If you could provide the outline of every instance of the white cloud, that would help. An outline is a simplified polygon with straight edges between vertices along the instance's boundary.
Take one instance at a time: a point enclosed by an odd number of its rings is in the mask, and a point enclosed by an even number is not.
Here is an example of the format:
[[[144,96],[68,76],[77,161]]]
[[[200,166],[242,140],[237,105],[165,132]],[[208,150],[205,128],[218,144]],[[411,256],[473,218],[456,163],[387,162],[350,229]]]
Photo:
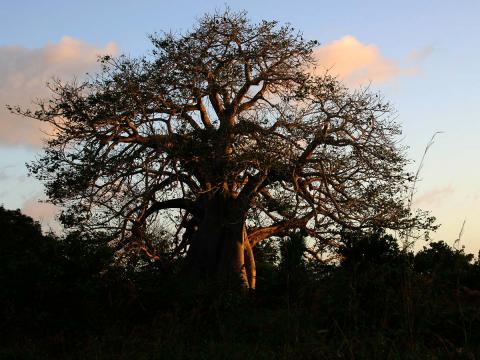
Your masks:
[[[409,55],[408,58],[409,61],[414,62],[422,61],[429,57],[430,57],[434,50],[434,46],[433,48],[432,44],[421,49],[416,50],[412,50]]]
[[[86,72],[98,69],[97,57],[102,54],[109,54],[114,55],[119,51],[116,43],[109,43],[103,49],[73,38],[65,36],[57,43],[49,43],[42,48],[32,49],[16,46],[6,46],[0,47],[0,143],[6,145],[23,145],[35,147],[41,146],[43,134],[41,130],[46,131],[45,125],[37,121],[10,114],[4,105],[19,105],[23,107],[32,107],[32,103],[35,99],[49,96],[46,82],[53,77],[69,80],[76,76],[83,76]]]

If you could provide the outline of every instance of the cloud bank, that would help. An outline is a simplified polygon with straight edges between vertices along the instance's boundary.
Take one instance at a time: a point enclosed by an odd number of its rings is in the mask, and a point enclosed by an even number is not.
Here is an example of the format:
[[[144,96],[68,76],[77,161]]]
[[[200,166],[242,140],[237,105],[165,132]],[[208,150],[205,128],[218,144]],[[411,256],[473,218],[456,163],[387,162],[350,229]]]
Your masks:
[[[413,74],[417,71],[415,67],[403,67],[397,62],[384,56],[376,45],[370,44],[365,44],[361,42],[353,36],[347,35],[340,39],[320,47],[314,50],[314,55],[318,63],[315,72],[321,73],[328,71],[332,74],[340,77],[349,86],[354,87],[371,83],[375,83],[380,84],[399,76]]]
[[[18,46],[0,46],[0,145],[22,145],[37,148],[41,146],[43,134],[41,130],[46,131],[45,124],[10,114],[5,107],[6,104],[13,105],[19,105],[23,107],[32,107],[32,103],[35,99],[50,96],[45,83],[54,76],[68,81],[75,76],[81,76],[87,72],[97,70],[97,56],[104,54],[116,55],[119,49],[115,43],[108,43],[103,49],[73,38],[65,36],[57,43],[50,43],[41,48],[35,49],[29,49]]]

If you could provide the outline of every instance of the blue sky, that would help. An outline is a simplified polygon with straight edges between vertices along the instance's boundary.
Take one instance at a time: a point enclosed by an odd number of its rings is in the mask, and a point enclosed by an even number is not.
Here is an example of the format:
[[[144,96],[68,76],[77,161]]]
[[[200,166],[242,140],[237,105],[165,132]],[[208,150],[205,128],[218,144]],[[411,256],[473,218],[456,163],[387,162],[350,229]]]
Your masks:
[[[143,54],[150,48],[147,34],[163,30],[187,30],[203,13],[225,8],[225,4],[234,9],[246,9],[252,20],[271,19],[288,22],[305,33],[305,37],[319,40],[325,49],[320,61],[347,51],[354,66],[364,66],[374,88],[379,89],[395,107],[404,130],[404,143],[412,160],[418,161],[433,132],[442,131],[427,156],[416,195],[417,205],[432,212],[444,226],[432,237],[452,243],[458,235],[462,222],[467,219],[461,243],[471,252],[480,250],[480,169],[479,164],[480,104],[480,73],[478,69],[480,25],[478,21],[480,1],[341,1],[220,1],[128,1],[124,0],[70,1],[19,1],[2,1],[0,8],[0,82],[0,103],[10,102],[26,104],[35,96],[46,96],[41,83],[53,75],[70,77],[76,72],[94,71],[96,66],[91,54],[107,51],[135,55]],[[41,196],[41,185],[32,179],[26,179],[24,163],[33,159],[39,150],[38,124],[10,117],[2,108],[0,115],[0,186],[0,202],[10,208],[21,208],[47,223],[53,214],[52,209],[36,205],[36,199]],[[338,72],[352,86],[358,86],[351,78],[351,70],[346,63],[346,70]],[[363,55],[368,63],[358,63]]]

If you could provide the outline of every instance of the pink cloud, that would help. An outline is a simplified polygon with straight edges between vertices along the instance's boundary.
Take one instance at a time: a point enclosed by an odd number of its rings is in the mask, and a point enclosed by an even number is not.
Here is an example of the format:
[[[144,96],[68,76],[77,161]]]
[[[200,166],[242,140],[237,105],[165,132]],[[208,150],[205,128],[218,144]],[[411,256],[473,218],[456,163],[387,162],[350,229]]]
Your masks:
[[[22,205],[22,213],[31,217],[37,221],[41,224],[44,231],[53,231],[56,233],[61,233],[61,227],[56,218],[59,212],[59,208],[53,204],[44,202],[40,200],[36,197],[33,197],[26,200]]]
[[[454,189],[451,184],[444,187],[436,188],[430,191],[426,192],[419,196],[415,198],[413,202],[415,206],[437,204],[441,202],[444,198],[449,196],[454,193]]]
[[[30,198],[25,201],[22,205],[21,211],[25,214],[40,222],[49,222],[54,220],[56,215],[59,209],[53,204],[44,202],[40,202],[38,198],[34,197],[35,198]]]
[[[57,43],[49,43],[42,48],[34,49],[29,49],[17,46],[0,46],[0,143],[7,145],[23,145],[37,147],[42,146],[42,138],[49,132],[45,125],[37,121],[10,114],[5,105],[19,105],[23,107],[32,107],[32,103],[35,99],[50,96],[45,83],[53,77],[69,80],[76,76],[81,76],[88,72],[98,68],[97,57],[102,54],[109,54],[114,55],[118,53],[118,46],[114,43],[110,43],[101,48],[95,46],[70,37],[65,36]]]
[[[354,86],[365,85],[371,83],[383,83],[396,77],[416,73],[416,69],[411,67],[402,67],[395,61],[384,56],[376,45],[370,44],[365,44],[361,42],[353,36],[348,35],[314,50],[314,55],[318,63],[315,72],[322,72],[328,71],[344,80],[348,86]]]

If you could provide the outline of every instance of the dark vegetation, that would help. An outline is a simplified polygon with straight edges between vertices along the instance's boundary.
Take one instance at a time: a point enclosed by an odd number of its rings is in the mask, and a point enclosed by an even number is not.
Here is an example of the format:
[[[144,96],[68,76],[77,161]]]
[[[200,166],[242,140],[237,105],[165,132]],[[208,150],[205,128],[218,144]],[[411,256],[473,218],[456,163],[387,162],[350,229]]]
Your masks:
[[[395,239],[381,230],[366,233],[348,232],[343,235],[336,253],[338,260],[333,266],[310,261],[304,255],[305,239],[299,231],[277,241],[268,241],[255,248],[259,271],[257,291],[221,287],[211,283],[187,283],[178,272],[180,263],[163,270],[156,262],[140,258],[118,265],[105,239],[73,233],[61,238],[41,232],[39,224],[19,212],[0,208],[0,305],[1,359],[302,359],[475,359],[480,352],[480,263],[474,257],[443,242],[433,242],[416,254],[400,250]]]

